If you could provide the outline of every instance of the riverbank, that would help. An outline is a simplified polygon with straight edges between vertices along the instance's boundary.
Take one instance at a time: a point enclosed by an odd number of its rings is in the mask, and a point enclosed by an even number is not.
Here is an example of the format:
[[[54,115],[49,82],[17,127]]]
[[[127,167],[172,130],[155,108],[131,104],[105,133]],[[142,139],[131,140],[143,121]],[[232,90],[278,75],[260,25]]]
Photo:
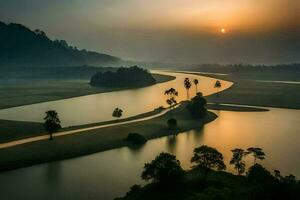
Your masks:
[[[103,128],[86,131],[70,136],[63,136],[55,138],[53,141],[46,140],[24,144],[9,148],[1,149],[0,152],[0,169],[1,171],[13,169],[37,164],[47,162],[71,158],[120,147],[130,145],[125,139],[129,133],[133,132],[138,133],[145,137],[147,139],[151,139],[182,132],[193,129],[202,127],[203,125],[212,121],[218,117],[210,111],[204,119],[193,119],[185,107],[186,103],[183,104],[173,110],[172,113],[168,112],[158,117],[149,120],[119,125]],[[166,121],[171,117],[176,118],[178,122],[178,128],[172,132],[167,128]]]
[[[117,91],[129,89],[135,89],[131,87],[114,88],[104,87],[93,87],[89,85],[89,80],[81,79],[69,79],[65,80],[61,79],[26,79],[20,83],[4,85],[0,86],[1,91],[0,96],[0,109],[10,108],[13,107],[45,102],[70,98],[88,95],[100,93],[104,93],[108,92]],[[156,74],[152,74],[155,79],[157,84],[170,81],[175,79],[175,77],[171,76]]]
[[[225,72],[221,70],[217,73],[199,72],[183,72],[189,74],[202,75],[213,78],[234,82],[233,86],[230,89],[220,92],[219,95],[214,94],[207,97],[208,102],[216,103],[235,104],[249,105],[253,106],[268,107],[287,108],[292,109],[300,109],[300,95],[298,91],[300,91],[300,84],[287,83],[288,80],[280,82],[276,82],[280,77],[280,75],[274,76],[276,75],[271,76],[266,74],[264,79],[264,74],[260,74],[259,71],[255,73],[253,72],[250,74],[245,73],[241,75],[239,74],[220,74]]]

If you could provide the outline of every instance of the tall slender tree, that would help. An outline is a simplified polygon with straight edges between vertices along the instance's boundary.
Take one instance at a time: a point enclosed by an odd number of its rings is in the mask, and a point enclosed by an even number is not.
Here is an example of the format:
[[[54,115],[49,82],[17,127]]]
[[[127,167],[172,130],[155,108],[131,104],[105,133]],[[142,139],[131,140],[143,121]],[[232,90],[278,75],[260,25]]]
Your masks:
[[[185,78],[184,81],[184,86],[187,91],[187,99],[189,99],[189,89],[190,89],[192,85],[189,79],[190,78]]]
[[[199,82],[198,79],[194,79],[193,81],[195,85],[196,96],[198,93],[198,86]]]
[[[50,134],[50,140],[53,140],[53,133],[57,132],[61,127],[60,123],[61,123],[57,112],[53,110],[50,110],[45,112],[46,116],[44,118],[44,127],[46,131]]]
[[[237,169],[239,175],[243,174],[245,171],[245,161],[243,161],[243,157],[248,153],[246,152],[242,149],[237,148],[232,150],[231,150],[233,154],[231,161],[230,159],[230,164],[235,166],[233,167],[236,169]]]

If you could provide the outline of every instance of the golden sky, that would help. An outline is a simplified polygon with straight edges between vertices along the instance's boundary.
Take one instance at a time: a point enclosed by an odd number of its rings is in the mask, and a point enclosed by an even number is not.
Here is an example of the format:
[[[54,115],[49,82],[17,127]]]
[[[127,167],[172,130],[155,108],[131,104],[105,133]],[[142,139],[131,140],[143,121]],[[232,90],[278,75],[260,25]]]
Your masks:
[[[108,53],[129,59],[144,60],[188,62],[281,62],[277,57],[281,57],[283,62],[293,62],[299,58],[300,53],[300,0],[42,0],[0,0],[0,21],[21,23],[33,29],[38,28],[46,31],[51,38],[62,38],[79,47]]]

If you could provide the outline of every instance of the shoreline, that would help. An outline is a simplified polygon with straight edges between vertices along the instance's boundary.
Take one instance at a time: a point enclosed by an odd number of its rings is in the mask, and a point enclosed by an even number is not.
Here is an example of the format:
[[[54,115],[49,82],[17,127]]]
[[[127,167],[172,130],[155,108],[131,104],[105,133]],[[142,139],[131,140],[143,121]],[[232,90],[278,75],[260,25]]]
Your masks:
[[[300,109],[300,97],[297,92],[300,88],[299,84],[272,83],[266,82],[258,82],[254,80],[248,79],[240,79],[231,74],[221,75],[219,73],[197,72],[196,71],[190,72],[185,71],[180,73],[188,74],[199,75],[222,80],[235,83],[229,89],[219,92],[219,97],[215,94],[207,96],[207,100],[211,103],[228,104],[238,104],[242,105],[262,107],[271,108],[294,109]],[[174,70],[174,72],[181,72],[178,70]],[[247,91],[247,93],[244,92]]]
[[[33,104],[43,103],[51,101],[56,101],[66,99],[74,98],[91,95],[104,93],[121,91],[124,90],[135,89],[144,88],[142,87],[131,87],[115,88],[111,88],[95,87],[91,86],[87,83],[76,83],[75,87],[79,87],[79,89],[75,91],[70,91],[71,94],[65,94],[60,92],[59,94],[53,93],[55,94],[46,95],[45,97],[41,97],[41,99],[35,100],[25,100],[25,103],[14,103],[7,105],[1,105],[0,103],[0,110],[2,110],[17,107],[25,106]],[[177,78],[173,76],[164,75],[160,74],[152,73],[153,77],[156,79],[156,83],[152,85],[146,86],[144,87],[147,87],[162,83],[171,81]],[[12,86],[14,87],[9,86],[11,87],[3,87],[3,89],[6,89],[17,88],[17,86]],[[45,95],[43,91],[42,93],[34,94],[32,94],[38,96],[42,95],[41,96]],[[25,86],[24,90],[29,90],[33,89],[31,87],[27,88]],[[65,86],[64,84],[69,85],[67,84],[62,82],[62,87],[66,87]],[[1,100],[1,96],[0,95],[0,100],[4,102],[7,100]],[[42,85],[43,87],[47,87],[47,85]],[[24,96],[30,96],[30,94],[28,94]],[[18,98],[24,98],[22,97],[15,97]],[[67,88],[63,88],[64,91]],[[60,81],[57,82],[60,83]],[[50,86],[53,87],[53,85]],[[81,90],[83,91],[78,91]]]
[[[167,127],[166,122],[170,117],[170,111],[163,114],[163,115],[149,120],[119,125],[81,132],[70,136],[63,136],[56,138],[52,141],[46,140],[35,142],[25,144],[3,149],[0,150],[0,171],[5,171],[53,161],[57,161],[81,156],[126,146],[132,146],[125,139],[129,133],[134,132],[141,134],[148,140],[165,136],[176,134],[197,128],[201,128],[207,123],[214,121],[217,117],[216,113],[209,112],[205,118],[201,119],[193,119],[185,107],[186,102],[183,102],[180,106],[172,110],[172,117],[175,117],[178,121],[178,128],[171,132]]]

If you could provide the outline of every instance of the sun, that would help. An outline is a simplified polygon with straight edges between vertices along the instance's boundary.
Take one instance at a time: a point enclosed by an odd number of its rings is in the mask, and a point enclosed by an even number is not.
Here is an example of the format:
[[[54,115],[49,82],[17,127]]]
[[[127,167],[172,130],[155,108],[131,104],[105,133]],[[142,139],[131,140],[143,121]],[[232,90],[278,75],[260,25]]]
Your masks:
[[[225,34],[226,33],[226,29],[225,28],[221,28],[221,30],[220,30],[222,34]]]

